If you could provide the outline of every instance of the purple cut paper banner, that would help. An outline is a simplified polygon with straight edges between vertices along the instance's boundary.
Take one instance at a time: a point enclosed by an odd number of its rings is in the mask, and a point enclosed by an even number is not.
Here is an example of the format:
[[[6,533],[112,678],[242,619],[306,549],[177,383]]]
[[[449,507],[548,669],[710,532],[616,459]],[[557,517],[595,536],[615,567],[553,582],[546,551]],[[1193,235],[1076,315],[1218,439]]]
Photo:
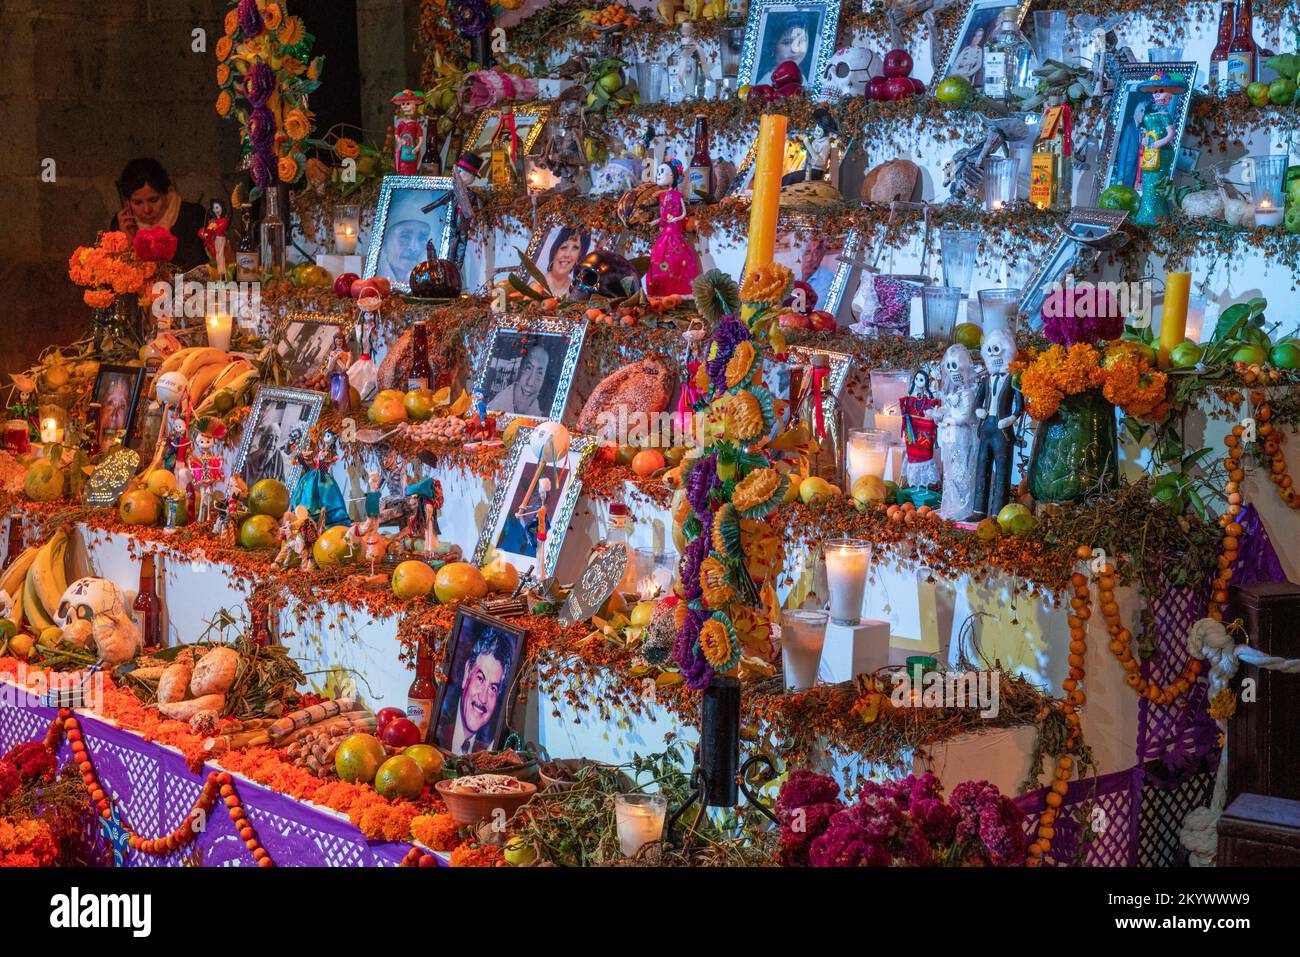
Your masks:
[[[181,753],[79,712],[81,731],[101,784],[124,822],[145,838],[165,836],[180,824],[196,802],[209,770],[222,770],[215,765],[206,765],[199,776],[189,770]],[[237,791],[259,840],[277,866],[394,866],[400,863],[412,846],[403,842],[371,842],[343,816],[291,798],[235,775]],[[163,856],[149,856],[128,848],[124,861],[127,866],[256,866],[223,806],[218,801],[202,834],[188,847]],[[52,708],[15,704],[10,699],[0,701],[0,755],[20,743],[43,739],[57,711]],[[97,819],[89,816],[84,845],[90,862],[111,862],[112,856]],[[57,754],[60,766],[71,757],[66,740]]]

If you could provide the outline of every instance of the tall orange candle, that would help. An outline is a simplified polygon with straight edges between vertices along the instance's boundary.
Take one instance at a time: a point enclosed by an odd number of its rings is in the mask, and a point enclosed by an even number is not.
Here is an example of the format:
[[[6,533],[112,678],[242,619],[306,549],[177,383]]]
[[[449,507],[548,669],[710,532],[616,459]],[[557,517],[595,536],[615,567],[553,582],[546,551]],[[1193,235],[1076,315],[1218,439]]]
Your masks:
[[[1160,368],[1168,368],[1172,351],[1185,340],[1190,290],[1190,272],[1167,272],[1166,277],[1164,302],[1158,352],[1158,364]]]
[[[763,114],[761,118],[754,178],[746,266],[746,273],[771,262],[774,254],[786,144],[787,117],[783,115]]]

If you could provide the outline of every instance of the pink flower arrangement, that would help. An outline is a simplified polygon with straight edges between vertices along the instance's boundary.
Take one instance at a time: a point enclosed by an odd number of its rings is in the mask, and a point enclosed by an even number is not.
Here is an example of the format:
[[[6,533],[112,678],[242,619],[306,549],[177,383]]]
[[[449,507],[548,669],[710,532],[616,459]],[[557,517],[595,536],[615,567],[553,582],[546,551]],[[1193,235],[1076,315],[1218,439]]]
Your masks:
[[[1027,841],[1023,827],[1024,817],[1014,803],[989,782],[964,782],[953,789],[951,799],[945,803],[939,781],[931,774],[862,785],[855,804],[848,805],[839,799],[839,786],[830,778],[801,769],[793,772],[781,789],[775,806],[780,832],[779,860],[787,866],[842,867],[846,866],[1019,865],[1025,862]]]

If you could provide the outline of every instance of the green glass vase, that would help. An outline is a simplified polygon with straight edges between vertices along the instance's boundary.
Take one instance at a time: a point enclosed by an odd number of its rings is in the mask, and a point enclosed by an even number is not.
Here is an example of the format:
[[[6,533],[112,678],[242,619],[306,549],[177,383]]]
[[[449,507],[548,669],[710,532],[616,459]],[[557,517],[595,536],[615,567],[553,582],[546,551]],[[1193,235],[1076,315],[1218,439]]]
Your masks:
[[[1029,491],[1038,503],[1079,502],[1088,495],[1115,489],[1119,485],[1118,443],[1115,407],[1104,398],[1097,389],[1063,398],[1057,413],[1039,424],[1029,468]]]

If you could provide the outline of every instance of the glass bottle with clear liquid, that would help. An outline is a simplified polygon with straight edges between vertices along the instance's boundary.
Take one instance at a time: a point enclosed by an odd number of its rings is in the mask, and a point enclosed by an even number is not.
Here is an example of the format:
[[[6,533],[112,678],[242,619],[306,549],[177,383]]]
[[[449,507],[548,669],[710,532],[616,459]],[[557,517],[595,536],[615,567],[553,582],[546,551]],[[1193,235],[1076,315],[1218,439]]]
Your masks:
[[[264,215],[260,226],[261,252],[261,268],[276,277],[284,275],[286,263],[286,226],[281,216],[280,203],[281,187],[267,187],[264,192]]]
[[[1033,73],[1036,63],[1032,47],[1020,29],[1017,16],[1017,7],[1008,7],[1000,13],[996,29],[985,49],[983,64],[983,92],[985,96],[1002,103],[1009,103],[1016,88],[1033,88],[1037,85]]]

